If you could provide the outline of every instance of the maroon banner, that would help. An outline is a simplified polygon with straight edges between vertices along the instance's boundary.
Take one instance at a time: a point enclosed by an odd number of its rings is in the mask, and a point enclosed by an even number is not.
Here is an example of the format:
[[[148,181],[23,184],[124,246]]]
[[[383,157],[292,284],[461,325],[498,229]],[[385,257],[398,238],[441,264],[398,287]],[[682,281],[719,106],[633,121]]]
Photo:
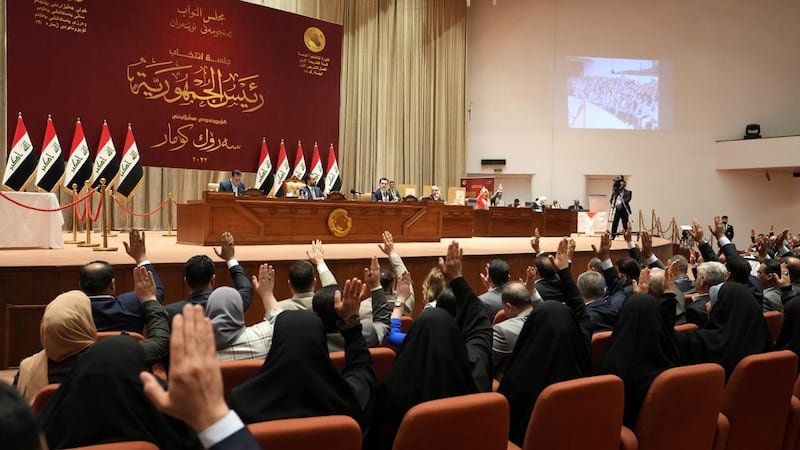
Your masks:
[[[466,188],[466,198],[477,198],[478,195],[482,187],[486,187],[490,194],[490,195],[494,193],[495,178],[489,177],[473,177],[469,178],[461,178],[461,187]]]
[[[7,3],[7,130],[13,129],[18,111],[24,113],[32,142],[42,142],[48,114],[52,114],[60,141],[70,141],[77,117],[81,119],[92,154],[97,151],[103,120],[107,120],[116,148],[122,148],[129,122],[135,132],[143,164],[150,166],[203,169],[256,171],[263,135],[276,160],[280,140],[306,142],[309,162],[315,140],[322,145],[338,142],[342,26],[239,1],[221,0],[16,0]]]

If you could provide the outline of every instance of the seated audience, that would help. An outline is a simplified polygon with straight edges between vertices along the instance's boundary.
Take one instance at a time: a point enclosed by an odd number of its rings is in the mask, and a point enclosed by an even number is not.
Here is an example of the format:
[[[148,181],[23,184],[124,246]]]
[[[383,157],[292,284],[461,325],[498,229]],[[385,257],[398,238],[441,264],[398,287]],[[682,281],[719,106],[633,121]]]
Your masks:
[[[184,268],[184,279],[191,290],[190,297],[165,306],[170,318],[170,322],[175,315],[180,313],[186,304],[197,304],[205,307],[208,298],[215,286],[215,272],[213,260],[205,255],[196,255],[187,261]],[[224,232],[221,237],[222,243],[221,250],[214,249],[215,254],[226,262],[234,284],[241,296],[244,310],[248,309],[252,300],[252,288],[242,267],[235,258],[234,238],[230,232]]]
[[[711,292],[709,320],[701,329],[680,332],[676,335],[683,364],[694,364],[711,362],[719,364],[725,369],[727,379],[741,359],[750,355],[769,351],[772,347],[769,333],[761,308],[748,288],[740,283],[728,282],[715,289],[717,300]]]
[[[380,283],[384,291],[387,304],[391,307],[395,307],[395,302],[397,298],[397,292],[395,288],[396,281],[405,273],[408,271],[400,256],[394,249],[392,234],[388,231],[382,232],[383,244],[378,245],[382,252],[387,255],[389,261],[392,265],[392,270],[380,269]],[[412,280],[411,287],[411,294],[405,297],[403,311],[404,315],[410,316],[414,312],[415,299]],[[362,319],[372,319],[372,301],[366,300],[361,303],[359,314]]]
[[[146,441],[166,449],[191,449],[197,447],[196,436],[185,424],[173,420],[161,414],[146,397],[139,374],[147,368],[143,348],[130,336],[112,336],[92,345],[78,360],[73,371],[61,385],[42,411],[40,417],[42,428],[45,433],[49,447],[55,449],[78,447],[106,443],[130,441]]]
[[[360,280],[347,280],[343,291],[337,291],[335,295],[335,310],[339,319],[337,326],[345,341],[345,366],[340,373],[331,361],[326,343],[325,329],[318,315],[305,311],[285,311],[276,318],[272,346],[261,369],[252,377],[241,385],[233,389],[228,402],[232,409],[236,411],[245,423],[282,419],[330,415],[348,415],[364,426],[366,411],[372,400],[375,378],[370,356],[361,332],[361,323],[358,318]]]
[[[96,341],[96,328],[92,321],[90,302],[87,296],[79,291],[70,291],[60,295],[47,305],[40,326],[40,337],[43,350],[23,360],[15,379],[14,384],[26,400],[32,401],[39,390],[48,384],[61,383],[73,370],[81,354]],[[142,348],[144,361],[148,367],[162,360],[167,355],[169,343],[169,331],[166,314],[161,305],[156,299],[156,287],[151,273],[142,267],[136,267],[134,271],[135,294],[141,303],[145,313],[147,333],[145,340],[136,343]]]
[[[288,284],[293,297],[279,301],[276,307],[284,311],[293,310],[312,310],[312,300],[317,280],[314,274],[314,268],[316,267],[318,273],[323,287],[337,284],[336,280],[326,264],[324,260],[324,249],[321,240],[313,240],[311,250],[307,252],[309,261],[297,261],[290,266]]]
[[[276,309],[277,303],[273,294],[275,279],[275,272],[271,265],[262,264],[259,269],[259,276],[252,276],[252,283],[262,300],[265,312],[264,321],[249,327],[245,325],[244,316],[244,310],[239,292],[232,288],[224,286],[214,290],[209,297],[206,307],[206,314],[211,321],[214,334],[218,360],[223,361],[245,359],[261,359],[265,358],[271,346],[274,323],[276,317],[280,310]]]
[[[399,348],[405,340],[406,333],[402,332],[402,325],[403,307],[402,303],[396,301],[391,317],[391,323],[389,332],[386,336],[385,340],[395,348]],[[447,310],[454,318],[457,313],[457,309],[456,305],[457,301],[451,289],[445,288],[439,294],[436,300],[432,301],[436,308]],[[409,295],[411,284],[410,274],[407,271],[398,281],[398,299],[404,299]]]
[[[439,267],[434,267],[429,272],[425,279],[423,281],[422,288],[423,300],[425,305],[423,309],[424,310],[431,308],[436,307],[437,298],[447,285],[444,276]]]
[[[763,288],[763,311],[783,311],[784,306],[782,302],[780,288],[778,287],[777,278],[780,277],[781,269],[781,261],[777,259],[769,259],[760,263],[758,271],[758,278]]]
[[[503,288],[509,280],[510,276],[510,268],[508,264],[504,259],[496,258],[486,265],[486,274],[480,273],[483,284],[489,289],[478,297],[486,310],[488,316],[492,321],[496,314],[503,308],[502,295]]]
[[[520,332],[532,311],[543,303],[541,298],[534,288],[532,293],[524,283],[517,281],[506,283],[502,290],[501,300],[507,319],[493,326],[493,341],[492,350],[493,356],[494,378],[501,380],[509,359],[515,346]]]
[[[599,374],[615,374],[623,380],[625,388],[625,406],[623,418],[623,424],[631,429],[635,428],[640,409],[653,380],[664,370],[680,365],[677,343],[671,317],[665,317],[665,311],[655,297],[645,294],[635,294],[626,301],[610,340],[608,348],[597,370]]]
[[[605,281],[602,274],[592,271],[587,271],[578,276],[577,284],[588,314],[592,333],[603,331],[613,330],[617,322],[620,313],[619,308],[606,300],[606,294]]]
[[[90,297],[93,318],[98,331],[127,331],[141,333],[145,324],[145,314],[139,301],[133,291],[123,293],[115,297],[115,289],[114,268],[109,264],[102,261],[95,261],[82,267],[80,271],[80,288]],[[123,243],[127,254],[133,258],[137,266],[146,268],[153,276],[156,286],[156,299],[162,304],[164,297],[164,290],[161,281],[146,255],[145,236],[144,232],[132,228],[129,234],[129,243]]]
[[[204,448],[218,450],[260,450],[260,446],[235,412],[229,409],[223,396],[223,386],[221,370],[214,356],[214,339],[211,325],[201,306],[186,304],[181,314],[177,315],[173,320],[170,347],[170,370],[169,391],[165,391],[163,384],[150,373],[145,371],[140,372],[139,377],[146,395],[159,411],[188,424],[198,433],[198,437]]]
[[[699,295],[693,296],[693,301],[690,306],[686,308],[686,319],[688,323],[692,323],[702,328],[706,323],[708,319],[707,304],[710,299],[709,292],[712,287],[725,282],[728,277],[728,272],[724,265],[715,261],[710,262],[704,262],[697,267],[697,274],[695,280],[695,292]]]
[[[491,391],[491,326],[484,309],[462,276],[462,256],[457,242],[451,242],[446,259],[440,258],[440,269],[449,282],[456,299],[456,317],[440,308],[434,308],[424,312],[412,324],[387,378],[377,387],[375,407],[365,441],[365,447],[374,450],[388,450],[392,448],[395,436],[405,413],[414,406],[425,401],[480,392]]]
[[[370,319],[360,318],[361,330],[365,341],[369,347],[379,346],[389,331],[391,312],[387,304],[383,288],[380,283],[380,267],[376,257],[372,257],[370,268],[364,268],[365,290],[362,294],[366,296],[368,291],[371,298],[372,314]],[[335,285],[324,287],[315,293],[312,300],[313,309],[322,319],[328,338],[328,347],[330,352],[345,350],[346,342],[338,331],[338,315],[335,306],[335,294],[341,290],[341,286]]]
[[[44,450],[41,444],[42,437],[39,430],[38,418],[27,402],[22,398],[17,390],[6,383],[0,381],[0,448],[7,450]]]

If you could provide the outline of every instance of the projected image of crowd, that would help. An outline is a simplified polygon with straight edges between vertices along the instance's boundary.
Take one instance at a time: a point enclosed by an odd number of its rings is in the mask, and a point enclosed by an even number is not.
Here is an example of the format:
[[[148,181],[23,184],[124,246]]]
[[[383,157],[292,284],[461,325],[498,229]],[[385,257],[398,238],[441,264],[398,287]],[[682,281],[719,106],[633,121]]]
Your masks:
[[[612,114],[632,128],[654,130],[659,128],[658,113],[658,78],[648,77],[628,76],[620,74],[606,76],[592,76],[569,79],[568,94],[572,97],[592,104]]]

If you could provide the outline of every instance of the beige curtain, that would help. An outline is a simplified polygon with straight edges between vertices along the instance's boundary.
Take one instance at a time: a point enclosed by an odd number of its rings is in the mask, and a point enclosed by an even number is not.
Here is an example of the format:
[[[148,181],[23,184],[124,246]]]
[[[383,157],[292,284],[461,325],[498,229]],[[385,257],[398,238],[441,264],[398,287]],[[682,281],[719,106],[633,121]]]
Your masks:
[[[462,0],[249,0],[254,3],[342,24],[344,30],[340,117],[340,139],[337,148],[344,193],[353,188],[364,191],[374,189],[379,177],[386,176],[400,183],[437,184],[443,187],[457,185],[465,167],[466,17],[466,5]],[[200,198],[208,183],[226,179],[228,172],[162,168],[145,168],[145,183],[127,206],[140,214],[156,208],[171,192],[178,203]],[[133,226],[146,229],[166,229],[170,220],[165,210],[152,216],[133,218]],[[1,49],[0,88],[2,116],[6,118],[5,85],[5,44]],[[117,229],[126,225],[126,217],[117,206],[114,216]],[[246,173],[242,179],[248,187],[255,183],[255,174]],[[9,131],[0,129],[4,149]],[[61,193],[61,204],[70,201],[70,195]],[[68,228],[72,226],[71,214],[65,214]],[[6,157],[4,150],[0,170],[4,170]],[[2,19],[5,24],[5,8],[0,8]]]

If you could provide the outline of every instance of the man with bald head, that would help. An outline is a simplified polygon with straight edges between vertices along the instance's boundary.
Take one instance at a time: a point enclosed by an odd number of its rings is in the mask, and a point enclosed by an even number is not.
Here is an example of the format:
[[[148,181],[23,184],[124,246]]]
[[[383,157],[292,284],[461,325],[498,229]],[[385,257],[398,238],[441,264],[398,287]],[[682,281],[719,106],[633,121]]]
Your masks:
[[[115,284],[114,269],[109,263],[102,261],[94,261],[82,267],[79,276],[80,289],[90,297],[93,317],[97,331],[127,331],[141,333],[145,324],[145,312],[139,300],[133,291],[123,293],[119,295],[115,295]],[[137,266],[144,267],[152,274],[156,289],[156,298],[159,303],[163,303],[164,293],[164,288],[155,270],[146,256],[145,237],[144,233],[133,228],[129,234],[129,243],[124,243],[126,253],[136,262]]]
[[[526,321],[534,306],[542,303],[542,299],[534,287],[532,295],[524,283],[517,281],[510,281],[503,286],[501,296],[503,306],[507,319],[493,326],[493,342],[492,347],[495,378],[501,379],[519,335]]]

